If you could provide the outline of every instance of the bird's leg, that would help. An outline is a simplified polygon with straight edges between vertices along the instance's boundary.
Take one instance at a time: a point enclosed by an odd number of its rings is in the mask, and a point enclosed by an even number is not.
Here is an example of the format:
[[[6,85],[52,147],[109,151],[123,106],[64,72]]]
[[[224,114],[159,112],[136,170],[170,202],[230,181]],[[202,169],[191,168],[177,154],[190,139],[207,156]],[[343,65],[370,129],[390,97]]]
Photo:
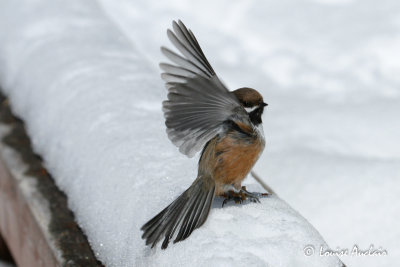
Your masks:
[[[260,203],[259,198],[267,197],[270,194],[266,193],[251,192],[247,191],[247,190],[245,186],[242,186],[242,187],[239,192],[242,194],[242,198],[247,199],[247,198],[252,202],[256,202]]]
[[[252,202],[256,203],[260,203],[259,197],[260,198],[266,197],[270,194],[266,193],[262,193],[252,192],[247,191],[246,187],[242,185],[241,189],[237,190],[229,190],[223,194],[223,198],[224,196],[225,198],[222,204],[222,208],[228,201],[233,200],[238,204],[242,203],[243,201],[247,199]]]
[[[229,190],[223,194],[223,196],[225,199],[223,200],[222,207],[228,202],[232,200],[234,200],[236,204],[243,203],[241,202],[245,199],[242,199],[242,195],[241,195],[240,191],[237,192],[233,190]]]

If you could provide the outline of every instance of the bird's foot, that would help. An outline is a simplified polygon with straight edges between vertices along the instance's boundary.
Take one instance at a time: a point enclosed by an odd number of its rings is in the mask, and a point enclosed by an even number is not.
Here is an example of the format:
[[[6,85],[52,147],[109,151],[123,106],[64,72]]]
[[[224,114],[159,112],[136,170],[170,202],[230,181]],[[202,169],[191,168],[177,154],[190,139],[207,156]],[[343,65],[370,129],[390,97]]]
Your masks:
[[[260,198],[266,197],[270,194],[266,193],[251,192],[247,191],[247,190],[245,186],[241,186],[243,187],[238,191],[230,190],[224,193],[224,195],[223,195],[225,198],[222,204],[222,207],[228,202],[232,200],[236,203],[239,204],[243,202],[243,201],[247,199],[252,202],[256,203],[260,203],[259,197]]]
[[[240,194],[240,190],[239,192],[232,191],[234,190],[229,190],[223,194],[224,199],[225,198],[222,203],[222,207],[224,207],[225,204],[232,200],[237,204],[242,203],[243,199],[244,200],[246,199]]]
[[[259,199],[260,198],[264,198],[269,196],[271,194],[267,193],[251,192],[247,191],[247,190],[245,186],[242,186],[241,190],[239,191],[244,192],[241,194],[244,194],[250,201],[255,202],[260,202]]]

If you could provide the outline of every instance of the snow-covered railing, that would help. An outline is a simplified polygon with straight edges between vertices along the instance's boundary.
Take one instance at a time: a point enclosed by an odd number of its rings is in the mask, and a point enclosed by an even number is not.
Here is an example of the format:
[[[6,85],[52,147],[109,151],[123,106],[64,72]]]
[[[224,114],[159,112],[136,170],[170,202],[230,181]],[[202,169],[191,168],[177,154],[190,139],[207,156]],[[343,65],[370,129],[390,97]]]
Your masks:
[[[165,251],[146,247],[140,237],[140,227],[153,215],[170,202],[189,185],[195,176],[196,162],[182,157],[169,142],[164,131],[164,124],[160,106],[166,95],[157,70],[137,51],[132,43],[106,17],[95,1],[59,1],[4,1],[0,3],[0,83],[11,104],[12,111],[24,120],[35,152],[42,156],[46,167],[53,176],[58,187],[67,194],[69,207],[74,213],[78,223],[86,235],[96,256],[107,266],[195,266],[244,264],[252,266],[343,266],[337,257],[308,257],[309,249],[327,247],[322,237],[307,221],[282,200],[275,196],[262,199],[260,204],[231,205],[222,208],[216,200],[206,224],[192,234],[187,240],[171,246]]]
[[[7,99],[0,95],[0,144],[0,232],[4,240],[11,251],[17,266],[100,266],[94,255],[86,238],[74,220],[73,215],[67,207],[66,197],[56,186],[50,175],[43,166],[40,157],[34,154],[30,145],[29,137],[25,133],[23,123],[11,114]],[[0,260],[2,260],[1,249],[0,244]]]

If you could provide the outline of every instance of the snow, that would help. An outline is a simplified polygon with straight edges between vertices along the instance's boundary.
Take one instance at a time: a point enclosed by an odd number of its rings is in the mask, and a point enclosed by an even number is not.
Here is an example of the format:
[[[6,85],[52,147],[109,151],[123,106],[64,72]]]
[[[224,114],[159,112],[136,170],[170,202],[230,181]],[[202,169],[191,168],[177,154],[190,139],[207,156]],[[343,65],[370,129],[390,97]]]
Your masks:
[[[283,201],[275,197],[263,199],[261,204],[231,205],[222,209],[216,202],[205,225],[193,233],[188,240],[171,246],[165,251],[147,249],[140,237],[140,226],[164,207],[189,186],[196,174],[196,161],[182,156],[166,137],[160,103],[166,96],[157,65],[163,59],[158,46],[168,44],[165,32],[172,19],[180,18],[193,30],[215,70],[231,89],[246,86],[254,87],[261,92],[269,105],[263,118],[267,146],[255,169],[286,202],[306,218],[322,235],[332,249],[352,249],[354,245],[367,250],[371,244],[388,250],[388,256],[343,256],[342,260],[349,266],[394,266],[400,258],[398,243],[400,232],[397,221],[400,213],[400,141],[399,106],[400,64],[400,2],[393,0],[379,1],[324,0],[276,1],[135,1],[127,0],[71,1],[10,0],[0,2],[0,84],[9,97],[14,111],[25,120],[36,151],[41,154],[59,186],[67,193],[70,205],[99,258],[109,266],[156,265],[225,265],[242,263],[259,266],[337,266],[338,260],[333,256],[304,256],[303,250],[306,245],[314,245],[317,255],[320,244],[326,244],[313,227]],[[253,191],[262,189],[249,177],[245,182]]]

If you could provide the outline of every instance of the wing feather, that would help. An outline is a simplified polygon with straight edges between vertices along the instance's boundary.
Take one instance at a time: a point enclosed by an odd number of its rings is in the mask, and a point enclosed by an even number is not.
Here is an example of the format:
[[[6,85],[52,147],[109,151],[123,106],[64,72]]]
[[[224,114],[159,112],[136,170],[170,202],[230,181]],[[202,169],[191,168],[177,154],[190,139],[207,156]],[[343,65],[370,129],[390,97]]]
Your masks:
[[[223,84],[219,79],[204,54],[200,46],[193,33],[180,21],[177,22],[173,21],[172,30],[167,31],[168,37],[172,43],[179,51],[180,55],[165,47],[161,47],[162,53],[176,65],[165,63],[160,63],[160,68],[165,71],[161,77],[165,80],[168,91],[168,100],[163,102],[163,110],[166,121],[167,133],[170,140],[177,146],[182,153],[191,157],[197,152],[201,150],[205,144],[207,142],[223,130],[223,122],[231,118],[232,116],[239,117],[246,123],[248,120],[247,114],[241,106],[238,100]],[[187,218],[188,222],[187,229],[192,229],[192,218]],[[181,236],[186,236],[183,231]]]

